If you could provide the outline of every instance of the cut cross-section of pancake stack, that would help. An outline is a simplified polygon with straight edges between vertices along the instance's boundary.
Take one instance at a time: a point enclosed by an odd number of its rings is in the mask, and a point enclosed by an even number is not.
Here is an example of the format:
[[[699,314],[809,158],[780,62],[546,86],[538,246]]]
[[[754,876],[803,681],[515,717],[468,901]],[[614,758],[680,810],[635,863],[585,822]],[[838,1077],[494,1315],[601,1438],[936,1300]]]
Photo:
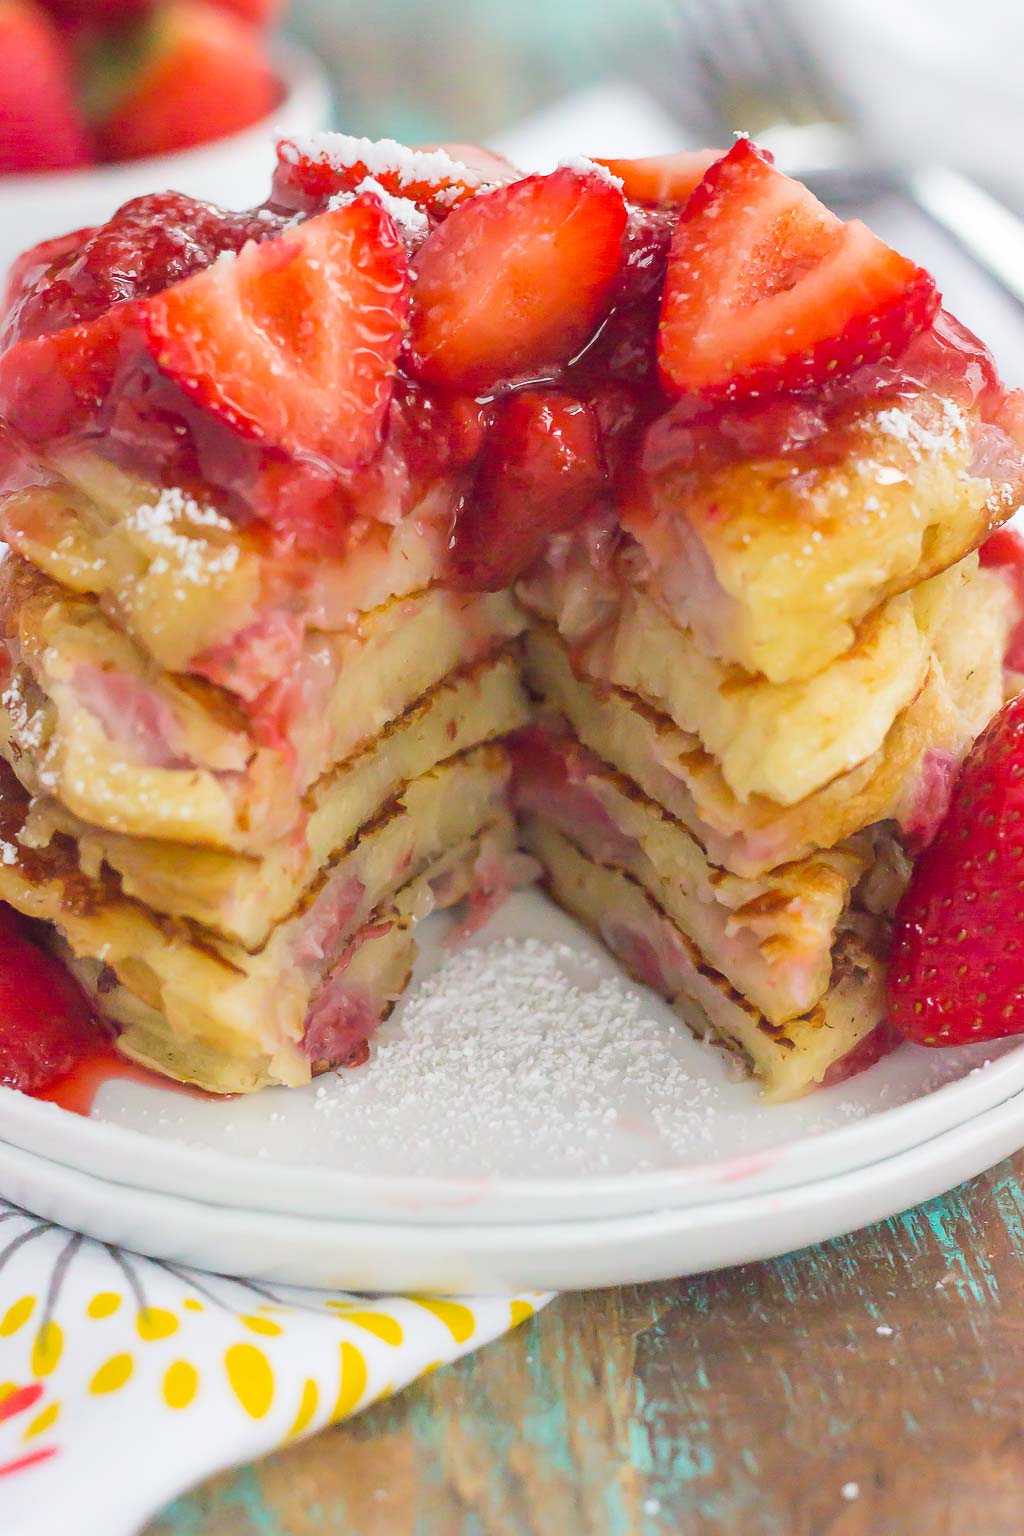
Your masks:
[[[732,1046],[779,1099],[835,1079],[890,1044],[883,1008],[889,919],[907,876],[907,855],[941,817],[958,761],[1004,699],[1004,656],[1019,612],[1015,591],[1002,570],[981,567],[973,547],[988,525],[985,487],[969,475],[970,424],[951,409],[944,439],[922,425],[918,406],[860,421],[855,456],[825,468],[799,465],[773,484],[773,466],[750,464],[681,489],[669,477],[644,510],[622,515],[635,535],[593,528],[562,537],[519,590],[534,620],[526,640],[526,677],[542,716],[517,742],[516,804],[524,817],[524,845],[543,863],[554,897],[595,930],[631,972],[670,999],[691,1027]],[[857,508],[869,479],[889,545],[859,537]],[[830,570],[840,571],[849,623],[838,623],[822,596]],[[701,584],[680,583],[677,550],[664,550],[671,538],[705,567]],[[761,575],[759,589],[736,566]]]
[[[40,567],[13,553],[0,566],[0,612],[10,666],[0,717],[0,748],[18,782],[4,781],[1,894],[24,912],[54,925],[70,965],[119,1031],[122,1052],[174,1076],[223,1093],[307,1080],[312,1070],[356,1056],[407,983],[414,955],[413,927],[428,911],[499,887],[514,847],[503,737],[527,718],[515,642],[523,622],[509,594],[460,594],[434,584],[395,592],[385,547],[361,550],[371,609],[355,608],[332,630],[293,625],[269,570],[257,570],[241,638],[235,609],[209,589],[247,564],[263,566],[260,550],[208,507],[131,482],[107,465],[83,457],[73,466],[74,482],[53,476],[7,501],[8,535],[30,527]],[[145,605],[129,572],[135,560],[148,580],[169,579],[159,563],[174,564],[167,600]],[[196,657],[186,655],[189,620],[203,636]],[[188,661],[189,670],[169,671],[163,660]]]
[[[70,966],[122,1053],[172,1077],[225,1093],[303,1083],[323,1067],[354,1062],[409,980],[419,920],[468,897],[467,932],[513,885],[542,871],[554,898],[596,931],[632,974],[667,997],[690,1027],[738,1055],[778,1099],[857,1071],[891,1044],[883,1009],[888,926],[914,853],[936,829],[962,756],[1004,697],[1004,660],[1017,652],[1021,574],[977,553],[1023,497],[1024,414],[981,345],[943,312],[931,277],[856,224],[844,224],[743,139],[732,150],[605,166],[584,160],[529,178],[482,151],[466,159],[330,135],[282,146],[268,205],[236,215],[172,194],[135,200],[104,226],[40,246],[16,265],[0,337],[0,529],[11,551],[0,567],[0,894]]]

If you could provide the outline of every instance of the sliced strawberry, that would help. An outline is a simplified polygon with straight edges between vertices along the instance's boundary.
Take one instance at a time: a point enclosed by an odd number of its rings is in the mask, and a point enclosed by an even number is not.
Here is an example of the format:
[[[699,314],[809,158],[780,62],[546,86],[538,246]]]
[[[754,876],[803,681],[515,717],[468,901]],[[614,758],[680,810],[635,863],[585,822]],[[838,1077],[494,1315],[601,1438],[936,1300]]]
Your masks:
[[[896,358],[931,321],[940,304],[934,281],[927,272],[880,241],[860,221],[842,222],[799,183],[781,175],[749,141],[743,138],[711,168],[679,217],[670,254],[658,341],[660,376],[668,392],[730,398],[787,393],[816,393],[855,372],[861,366]]]
[[[1012,584],[1016,598],[1019,617],[1011,634],[1004,659],[1004,666],[1011,671],[1024,671],[1024,534],[1012,527],[1002,527],[993,532],[979,550],[979,558],[982,566],[1002,569]]]
[[[980,736],[962,768],[948,811],[933,841],[918,858],[895,918],[888,981],[889,1014],[903,1035],[923,1045],[956,1045],[1024,1033],[1024,699],[1023,695],[1003,707]]]
[[[388,193],[407,199],[421,209],[441,218],[465,199],[474,196],[481,186],[512,180],[519,174],[509,162],[475,146],[439,144],[410,149],[392,140],[373,141],[338,133],[325,133],[304,144],[286,139],[278,143],[278,160],[271,201],[276,206],[308,212],[321,209],[337,193],[355,190],[369,177]]]
[[[411,333],[413,369],[427,381],[481,392],[501,381],[543,372],[567,363],[588,340],[606,314],[620,265],[627,211],[620,191],[601,175],[562,168],[550,175],[529,177],[467,201],[430,235],[414,260],[415,294]]]
[[[280,97],[280,88],[270,67],[263,37],[238,17],[203,0],[167,0],[142,25],[135,38],[128,43],[120,32],[103,38],[89,61],[85,88],[96,103],[95,132],[103,157],[113,161],[167,153],[230,135],[270,115]],[[138,66],[126,72],[125,55],[139,58]]]
[[[600,164],[621,181],[625,196],[633,201],[653,205],[684,204],[703,179],[710,167],[726,153],[719,149],[700,149],[677,152],[667,155],[629,159],[595,159],[595,163]]]
[[[263,243],[247,245],[236,258],[220,258],[206,270],[142,304],[142,324],[157,367],[195,401],[245,437],[294,454],[311,454],[344,469],[367,463],[377,447],[392,388],[409,299],[406,255],[392,221],[375,197],[362,196]]]
[[[109,1032],[98,1022],[84,993],[64,967],[34,941],[27,923],[8,906],[0,904],[0,1083],[27,1093],[39,1093],[67,1074],[79,1060],[91,1054],[109,1038]]]
[[[30,248],[17,257],[9,269],[0,322],[5,328],[12,311],[21,304],[28,294],[45,276],[72,256],[95,231],[92,227],[87,227],[40,243]]]
[[[76,104],[71,57],[54,22],[31,0],[0,0],[0,173],[76,169],[94,162],[84,123]]]
[[[452,552],[452,571],[457,584],[476,590],[495,590],[505,586],[537,557],[548,535],[576,523],[603,491],[606,479],[601,457],[596,419],[589,406],[569,395],[553,391],[521,391],[508,396],[497,409],[471,495],[457,520]]]
[[[22,259],[23,293],[5,328],[5,341],[36,335],[99,317],[112,305],[155,294],[206,267],[224,250],[237,252],[248,240],[263,240],[280,232],[286,221],[263,210],[235,213],[172,191],[138,197],[122,205],[104,225],[67,238],[62,260],[57,253],[62,242],[53,241]],[[51,265],[38,265],[48,255]]]
[[[135,306],[123,303],[93,321],[15,343],[0,356],[0,418],[28,443],[42,444],[94,429],[105,405],[118,367],[123,339],[130,334]]]

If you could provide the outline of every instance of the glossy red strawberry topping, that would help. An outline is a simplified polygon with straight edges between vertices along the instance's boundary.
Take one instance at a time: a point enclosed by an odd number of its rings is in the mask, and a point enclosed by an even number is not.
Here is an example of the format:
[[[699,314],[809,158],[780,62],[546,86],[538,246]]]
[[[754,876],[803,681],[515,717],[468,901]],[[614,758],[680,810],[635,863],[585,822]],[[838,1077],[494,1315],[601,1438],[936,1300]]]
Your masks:
[[[783,175],[745,138],[709,169],[687,203],[673,236],[658,339],[662,380],[668,392],[729,399],[823,392],[861,367],[898,358],[915,335],[926,329],[940,306],[931,275],[884,244],[859,221],[842,222],[799,183]]]
[[[106,1042],[110,1035],[94,1015],[87,999],[65,968],[34,941],[29,923],[8,907],[0,903],[0,1083],[32,1094],[48,1089]]]
[[[635,481],[750,456],[842,453],[841,419],[865,398],[936,387],[961,404],[983,403],[993,436],[979,445],[979,473],[1005,453],[1010,428],[999,416],[1005,397],[985,349],[941,312],[928,277],[855,225],[845,225],[744,141],[719,160],[710,152],[613,163],[614,177],[587,162],[519,180],[501,158],[462,148],[456,158],[328,135],[321,147],[284,144],[270,203],[249,213],[232,214],[172,193],[133,200],[107,223],[29,252],[13,274],[0,347],[0,415],[12,438],[38,451],[79,439],[143,478],[192,490],[241,522],[264,524],[271,539],[301,549],[342,553],[354,527],[404,518],[439,484],[453,507],[452,579],[461,585],[499,586],[528,564],[546,535],[578,521],[602,495],[625,496]]]
[[[457,520],[452,557],[453,575],[458,584],[469,588],[497,590],[505,586],[540,553],[549,535],[579,523],[607,486],[595,413],[587,403],[561,392],[525,390],[511,394],[498,404],[464,509]]]
[[[142,196],[125,203],[105,225],[50,242],[27,253],[11,276],[3,335],[4,345],[100,317],[115,304],[156,294],[206,268],[223,251],[238,252],[248,241],[265,239],[280,232],[286,220],[264,209],[239,214],[172,192]]]

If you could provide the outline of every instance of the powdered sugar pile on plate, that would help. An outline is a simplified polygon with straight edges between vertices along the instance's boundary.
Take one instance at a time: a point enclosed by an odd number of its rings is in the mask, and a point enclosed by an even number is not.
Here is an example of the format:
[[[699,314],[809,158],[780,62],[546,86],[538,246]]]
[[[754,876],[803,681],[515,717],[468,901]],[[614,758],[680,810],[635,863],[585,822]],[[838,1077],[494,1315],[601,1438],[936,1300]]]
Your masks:
[[[536,889],[516,891],[473,942],[455,950],[445,944],[455,920],[438,913],[417,930],[423,946],[412,986],[372,1044],[369,1061],[297,1089],[275,1089],[230,1101],[190,1099],[166,1090],[116,1082],[104,1087],[96,1111],[100,1119],[133,1126],[160,1140],[179,1141],[272,1164],[380,1179],[581,1180],[706,1165],[799,1142],[801,1137],[854,1125],[965,1073],[957,1052],[903,1052],[849,1083],[791,1104],[769,1105],[720,1050],[696,1042],[665,1002],[628,979],[603,947]]]
[[[554,1155],[565,1166],[607,1168],[612,1160],[608,1142],[611,1129],[650,1142],[651,1154],[668,1152],[681,1135],[690,1146],[709,1132],[711,1083],[671,1050],[672,1038],[647,1006],[645,996],[624,979],[600,974],[596,965],[565,944],[549,944],[536,938],[507,938],[453,952],[445,965],[410,997],[393,1032],[385,1031],[364,1069],[343,1074],[340,1084],[317,1086],[316,1111],[345,1117],[353,1137],[369,1141],[422,1139],[422,1157],[430,1163],[433,1145],[443,1143],[449,1157],[483,1144],[497,1150],[502,1171],[521,1159],[522,1172],[543,1173]],[[653,1166],[638,1147],[634,1168]],[[425,1124],[414,1131],[424,1102],[430,1106]],[[708,1067],[720,1076],[719,1060],[709,1058]],[[500,1171],[494,1164],[478,1168],[481,1173]]]

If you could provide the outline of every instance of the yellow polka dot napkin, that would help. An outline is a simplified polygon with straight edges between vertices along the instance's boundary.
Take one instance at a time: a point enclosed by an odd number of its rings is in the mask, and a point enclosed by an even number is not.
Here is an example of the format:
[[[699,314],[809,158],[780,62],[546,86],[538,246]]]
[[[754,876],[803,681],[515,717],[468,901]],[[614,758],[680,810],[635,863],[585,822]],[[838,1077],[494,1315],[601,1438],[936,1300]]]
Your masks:
[[[246,1461],[337,1422],[498,1336],[530,1315],[549,1298],[539,1293],[485,1298],[390,1297],[332,1294],[207,1275],[119,1250],[54,1226],[0,1200],[0,1533],[10,1536],[132,1536],[168,1501],[217,1470]]]

